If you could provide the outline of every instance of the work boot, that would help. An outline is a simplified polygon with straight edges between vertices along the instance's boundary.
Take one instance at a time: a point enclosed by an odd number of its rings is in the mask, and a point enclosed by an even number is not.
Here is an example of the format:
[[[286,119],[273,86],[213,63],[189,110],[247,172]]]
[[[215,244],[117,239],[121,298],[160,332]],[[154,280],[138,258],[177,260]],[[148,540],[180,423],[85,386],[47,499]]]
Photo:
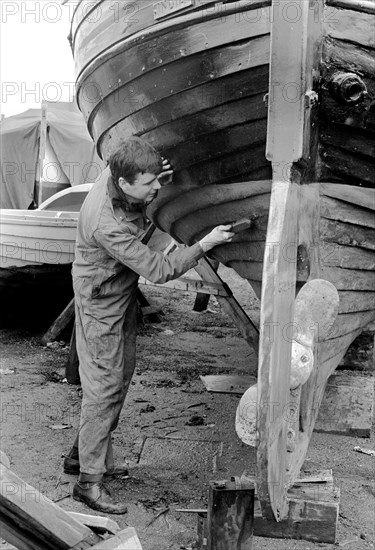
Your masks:
[[[71,456],[66,456],[63,465],[64,473],[71,475],[79,475],[80,471],[80,465],[79,460],[69,457]],[[105,473],[104,472],[104,476],[108,477],[125,476],[129,475],[128,466],[124,463],[119,465],[112,468]]]
[[[127,511],[127,507],[125,504],[116,502],[108,490],[103,484],[102,481],[94,482],[88,482],[84,483],[78,481],[73,488],[73,499],[84,503],[92,509],[100,512],[112,514],[125,514]]]

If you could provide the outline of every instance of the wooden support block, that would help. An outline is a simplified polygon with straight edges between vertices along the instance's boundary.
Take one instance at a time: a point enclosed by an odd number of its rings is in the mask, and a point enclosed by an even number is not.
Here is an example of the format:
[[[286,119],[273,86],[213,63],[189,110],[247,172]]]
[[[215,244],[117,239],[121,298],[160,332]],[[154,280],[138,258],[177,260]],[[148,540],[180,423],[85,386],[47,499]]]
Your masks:
[[[198,293],[197,293],[195,301],[193,308],[193,311],[197,312],[201,312],[206,310],[207,309],[210,298],[210,294]]]
[[[310,475],[314,482],[309,482],[309,476],[305,475],[303,480],[298,480],[292,488],[287,492],[287,500],[289,508],[287,518],[279,522],[263,518],[259,503],[255,504],[254,535],[275,538],[303,539],[309,541],[335,544],[338,523],[340,491],[333,484],[332,474],[327,477],[327,472],[322,472],[321,476],[317,473]]]
[[[92,547],[92,550],[142,550],[142,547],[136,532],[134,528],[128,527],[109,539],[99,543]]]
[[[234,481],[214,482],[210,484],[207,525],[208,541],[208,550],[252,550],[253,532],[254,498],[255,489],[253,484],[246,481],[245,483],[236,477]]]

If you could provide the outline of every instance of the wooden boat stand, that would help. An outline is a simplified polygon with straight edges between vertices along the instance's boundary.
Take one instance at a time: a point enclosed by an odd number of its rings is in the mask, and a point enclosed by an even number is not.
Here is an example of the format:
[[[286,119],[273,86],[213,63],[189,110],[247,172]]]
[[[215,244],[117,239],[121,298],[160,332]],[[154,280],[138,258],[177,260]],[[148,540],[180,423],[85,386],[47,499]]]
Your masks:
[[[143,550],[135,530],[131,527],[121,530],[116,522],[105,517],[89,515],[66,511],[15,474],[9,467],[9,461],[5,454],[1,452],[0,459],[0,529],[1,537],[21,550]]]

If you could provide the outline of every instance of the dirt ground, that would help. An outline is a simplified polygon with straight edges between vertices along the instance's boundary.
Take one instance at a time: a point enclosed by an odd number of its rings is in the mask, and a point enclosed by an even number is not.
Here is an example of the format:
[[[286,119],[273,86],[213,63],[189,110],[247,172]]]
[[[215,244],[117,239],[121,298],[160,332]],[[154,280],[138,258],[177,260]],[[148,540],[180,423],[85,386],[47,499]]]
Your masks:
[[[128,503],[129,513],[123,516],[110,516],[122,527],[135,526],[144,550],[193,549],[197,538],[197,516],[176,510],[207,507],[208,481],[254,472],[256,455],[237,438],[234,428],[234,418],[239,395],[208,393],[199,377],[208,374],[256,374],[254,355],[230,320],[221,310],[215,299],[211,297],[208,311],[201,313],[192,312],[195,294],[146,286],[143,290],[150,302],[161,306],[164,313],[162,323],[148,323],[141,327],[138,342],[138,365],[114,440],[115,455],[118,461],[128,461],[131,477],[109,481],[108,486],[117,496]],[[0,329],[1,352],[1,448],[10,458],[12,471],[67,510],[96,514],[69,496],[75,477],[62,474],[62,455],[69,450],[79,424],[80,388],[66,383],[65,369],[68,353],[67,341],[49,348],[41,345],[41,336],[47,327],[37,326],[31,320],[26,327],[14,322],[11,327],[5,325]],[[354,452],[356,444],[373,450],[375,442],[373,430],[371,439],[319,433],[313,434],[306,463],[308,469],[333,469],[335,483],[341,490],[338,538],[337,545],[254,537],[254,550],[303,550],[342,547],[348,550],[374,549],[375,500],[374,477],[375,457]],[[240,280],[228,269],[222,273],[246,309],[257,315],[258,304],[246,282]],[[0,539],[0,550],[14,548]]]

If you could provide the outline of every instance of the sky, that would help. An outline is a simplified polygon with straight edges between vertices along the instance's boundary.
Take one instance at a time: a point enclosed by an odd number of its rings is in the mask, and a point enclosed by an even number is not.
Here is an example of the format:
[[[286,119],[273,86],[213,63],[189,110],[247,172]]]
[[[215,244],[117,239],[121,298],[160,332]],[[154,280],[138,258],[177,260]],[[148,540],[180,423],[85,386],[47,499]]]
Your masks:
[[[7,117],[21,112],[31,108],[40,108],[43,99],[49,101],[72,101],[74,94],[74,61],[67,37],[70,30],[70,22],[74,4],[63,6],[59,0],[0,0],[1,17],[0,22],[0,69],[1,93],[0,112]]]

